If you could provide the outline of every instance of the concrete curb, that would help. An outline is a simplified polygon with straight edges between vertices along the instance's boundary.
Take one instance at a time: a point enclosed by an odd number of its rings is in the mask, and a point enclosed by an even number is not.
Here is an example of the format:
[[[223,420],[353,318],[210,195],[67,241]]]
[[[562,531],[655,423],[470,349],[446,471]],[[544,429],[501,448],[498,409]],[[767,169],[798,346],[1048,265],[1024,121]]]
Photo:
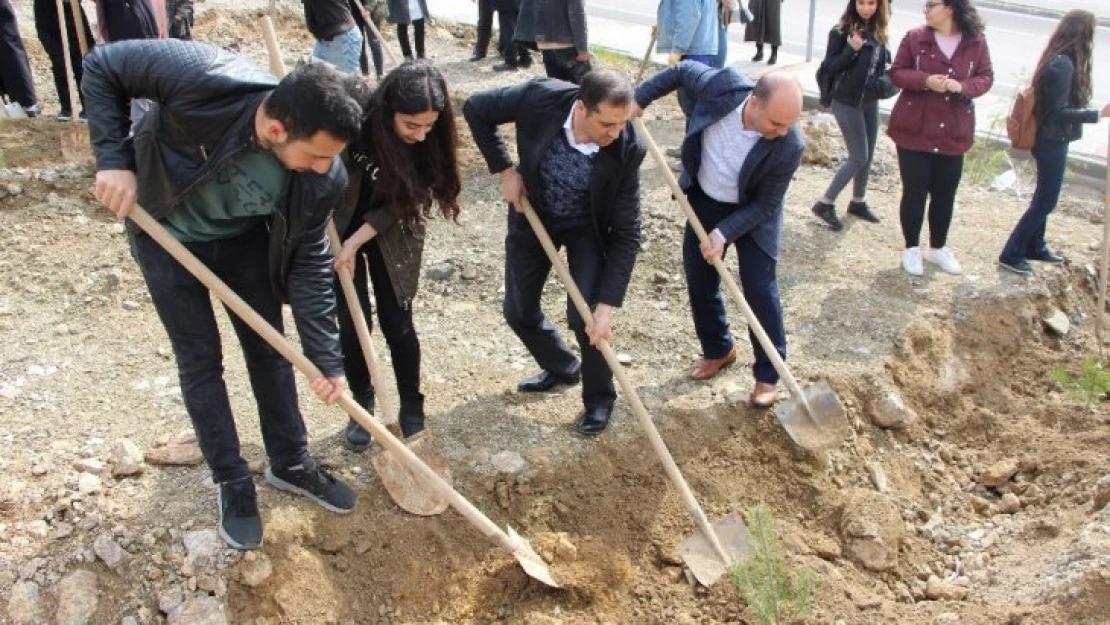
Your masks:
[[[1003,0],[977,0],[976,5],[980,7],[1025,14],[1057,19],[1062,18],[1066,11],[1045,7],[1027,4],[1010,2]],[[1096,16],[1096,20],[1099,26],[1110,27],[1110,17]]]

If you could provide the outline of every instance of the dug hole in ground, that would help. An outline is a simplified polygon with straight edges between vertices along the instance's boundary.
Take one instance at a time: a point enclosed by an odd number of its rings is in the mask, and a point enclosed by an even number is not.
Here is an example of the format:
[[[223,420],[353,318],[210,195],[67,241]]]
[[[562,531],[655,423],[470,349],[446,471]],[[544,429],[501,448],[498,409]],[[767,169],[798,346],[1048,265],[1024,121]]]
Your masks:
[[[0,123],[0,337],[0,441],[8,450],[0,464],[0,617],[10,623],[349,623],[753,623],[754,616],[727,575],[709,589],[691,584],[674,552],[695,529],[623,399],[610,430],[595,440],[582,440],[569,427],[580,406],[577,389],[536,397],[514,392],[535,364],[501,319],[505,207],[464,126],[460,131],[465,179],[461,225],[432,222],[415,316],[422,340],[429,421],[453,466],[456,487],[499,524],[515,527],[546,558],[566,589],[544,588],[453,511],[431,519],[406,515],[391,502],[364,456],[341,448],[345,416],[301,393],[313,452],[358,490],[360,504],[343,518],[262,485],[265,460],[242,358],[224,315],[227,379],[246,453],[255,469],[266,533],[264,549],[246,555],[225,548],[216,535],[215,492],[191,438],[170,347],[128,250],[123,229],[90,195],[92,166],[61,164],[47,60],[34,37],[29,8],[20,7],[21,21],[48,116]],[[961,187],[951,241],[966,275],[911,278],[900,269],[899,179],[891,143],[882,139],[867,200],[884,219],[878,226],[851,220],[840,234],[821,227],[809,213],[843,154],[835,123],[807,112],[808,155],[789,192],[780,276],[792,366],[803,382],[827,378],[845,404],[853,427],[847,441],[822,462],[796,448],[769,413],[748,408],[750,347],[741,339],[741,362],[707,384],[687,378],[699,352],[689,316],[680,259],[681,214],[649,158],[643,173],[643,245],[626,304],[616,317],[616,348],[630,359],[629,374],[711,520],[763,502],[774,514],[787,562],[816,576],[814,623],[1104,623],[1110,601],[1110,544],[1108,412],[1098,400],[1088,407],[1050,375],[1057,367],[1076,374],[1094,351],[1095,275],[1103,207],[1099,191],[1071,185],[1049,223],[1049,241],[1071,261],[1024,279],[997,271],[994,258],[1028,200],[1029,175],[1021,198],[968,179]],[[449,80],[457,108],[469,93],[532,75],[492,73],[494,59],[468,64],[473,30],[440,23],[428,29],[428,52]],[[246,53],[267,67],[258,16],[224,0],[199,4],[196,38]],[[288,64],[312,49],[298,5],[282,3],[277,26]],[[647,125],[665,146],[678,142],[683,121],[673,98],[650,108]],[[544,293],[546,311],[564,327],[564,293],[553,277]],[[734,333],[746,336],[738,310],[731,310]]]

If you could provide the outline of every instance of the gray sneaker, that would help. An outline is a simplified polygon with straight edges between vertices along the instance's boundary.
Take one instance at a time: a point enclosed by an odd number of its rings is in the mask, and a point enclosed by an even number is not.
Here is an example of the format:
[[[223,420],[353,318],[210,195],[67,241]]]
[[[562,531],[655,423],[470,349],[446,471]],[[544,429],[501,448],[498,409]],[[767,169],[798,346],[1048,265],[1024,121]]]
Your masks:
[[[315,502],[330,511],[344,515],[352,511],[357,501],[357,495],[345,484],[337,479],[311,458],[306,458],[302,463],[284,468],[271,467],[267,469],[266,479],[274,488],[301,495]]]

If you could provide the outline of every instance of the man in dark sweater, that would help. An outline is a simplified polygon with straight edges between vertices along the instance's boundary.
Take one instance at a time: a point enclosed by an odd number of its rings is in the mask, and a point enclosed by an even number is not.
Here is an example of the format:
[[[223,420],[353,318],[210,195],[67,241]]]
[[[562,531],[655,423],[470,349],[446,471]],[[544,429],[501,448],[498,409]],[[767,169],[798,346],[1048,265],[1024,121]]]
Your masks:
[[[543,370],[518,385],[521,392],[544,392],[560,385],[583,383],[584,412],[577,418],[576,430],[585,435],[598,434],[607,427],[616,397],[610,370],[596,346],[600,340],[612,341],[612,312],[622,305],[640,244],[639,169],[646,151],[627,125],[633,103],[631,85],[625,75],[607,69],[586,74],[580,87],[563,82],[541,79],[473,94],[462,110],[491,173],[500,174],[502,197],[511,204],[506,240],[504,317]],[[552,265],[522,212],[521,198],[529,197],[557,246],[566,246],[571,275],[594,312],[589,328],[568,299],[567,314],[583,357],[580,362],[542,311],[539,300]],[[497,126],[515,123],[519,165],[515,168]]]

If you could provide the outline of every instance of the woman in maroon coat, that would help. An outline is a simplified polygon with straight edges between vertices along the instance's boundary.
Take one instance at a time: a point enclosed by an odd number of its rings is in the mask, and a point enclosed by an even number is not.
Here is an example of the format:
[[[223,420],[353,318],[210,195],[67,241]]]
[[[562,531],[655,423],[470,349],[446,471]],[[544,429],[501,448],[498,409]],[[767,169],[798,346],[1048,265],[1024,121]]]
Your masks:
[[[891,113],[888,133],[896,145],[903,191],[900,206],[900,216],[905,244],[902,260],[903,269],[911,275],[920,276],[924,274],[923,259],[933,263],[950,274],[960,274],[961,267],[946,242],[963,165],[963,156],[972,146],[975,131],[974,98],[985,94],[993,85],[993,72],[982,21],[969,0],[927,0],[924,5],[926,24],[908,32],[902,40],[890,71],[891,79],[902,91]],[[928,197],[930,246],[924,250],[918,245]]]

